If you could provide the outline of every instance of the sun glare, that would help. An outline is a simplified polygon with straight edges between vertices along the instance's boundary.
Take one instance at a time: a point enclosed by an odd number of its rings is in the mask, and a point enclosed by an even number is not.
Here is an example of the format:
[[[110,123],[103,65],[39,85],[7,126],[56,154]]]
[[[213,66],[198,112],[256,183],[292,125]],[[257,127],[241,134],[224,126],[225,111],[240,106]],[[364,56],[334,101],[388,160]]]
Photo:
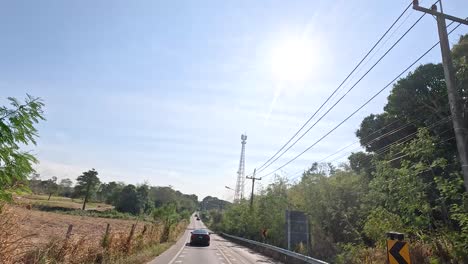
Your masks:
[[[277,44],[272,50],[271,58],[272,58],[271,64],[274,77],[283,81],[303,81],[309,78],[313,71],[317,57],[313,53],[314,47],[312,41],[310,41],[299,39],[288,39]]]

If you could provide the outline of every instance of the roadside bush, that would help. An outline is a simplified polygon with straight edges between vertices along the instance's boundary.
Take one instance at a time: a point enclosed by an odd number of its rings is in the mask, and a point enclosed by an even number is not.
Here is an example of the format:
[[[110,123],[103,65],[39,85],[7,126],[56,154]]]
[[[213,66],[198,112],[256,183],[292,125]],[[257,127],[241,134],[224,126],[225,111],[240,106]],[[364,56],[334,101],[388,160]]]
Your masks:
[[[399,216],[389,212],[385,208],[379,207],[371,211],[364,225],[363,231],[366,236],[375,242],[378,247],[383,248],[386,246],[386,233],[390,231],[397,231],[403,233],[405,232],[405,228]]]

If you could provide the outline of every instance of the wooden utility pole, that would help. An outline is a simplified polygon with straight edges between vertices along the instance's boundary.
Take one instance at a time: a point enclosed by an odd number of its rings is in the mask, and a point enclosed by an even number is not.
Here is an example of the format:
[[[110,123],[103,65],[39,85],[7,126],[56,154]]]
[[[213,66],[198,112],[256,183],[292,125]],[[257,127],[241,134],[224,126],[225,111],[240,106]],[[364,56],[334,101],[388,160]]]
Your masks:
[[[457,146],[461,166],[464,179],[465,191],[468,192],[468,119],[465,120],[462,99],[458,92],[455,78],[453,65],[447,32],[446,19],[463,24],[468,25],[468,21],[467,20],[444,14],[441,1],[439,1],[441,8],[441,12],[438,12],[435,4],[429,9],[421,7],[420,8],[418,0],[413,0],[413,9],[430,14],[436,17],[441,50],[444,73],[448,96],[452,120]]]
[[[250,202],[250,208],[253,208],[254,189],[255,180],[261,180],[261,178],[255,178],[256,170],[255,168],[252,176],[252,177],[247,176],[246,179],[251,179],[252,181],[252,186]]]

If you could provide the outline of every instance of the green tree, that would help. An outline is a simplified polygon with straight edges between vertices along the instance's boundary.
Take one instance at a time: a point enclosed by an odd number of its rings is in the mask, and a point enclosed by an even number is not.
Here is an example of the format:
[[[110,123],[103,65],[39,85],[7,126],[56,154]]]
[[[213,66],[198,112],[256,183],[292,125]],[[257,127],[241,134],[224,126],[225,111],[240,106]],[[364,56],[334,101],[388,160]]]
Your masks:
[[[43,116],[43,110],[44,104],[41,99],[27,95],[24,104],[20,103],[17,99],[10,97],[8,99],[12,108],[4,106],[0,108],[0,200],[11,199],[11,192],[23,185],[29,175],[34,172],[32,164],[37,163],[37,159],[31,153],[21,150],[20,145],[36,144],[35,140],[38,136],[37,130],[34,126],[41,120],[45,120]]]
[[[361,152],[352,153],[348,158],[350,167],[355,173],[359,174],[363,174],[368,180],[372,180],[372,175],[375,170],[375,167],[373,163],[373,154],[368,154],[361,151]]]
[[[392,143],[414,138],[418,128],[427,127],[432,135],[438,135],[443,144],[439,144],[439,148],[445,150],[440,154],[451,162],[453,156],[457,155],[457,151],[452,124],[448,118],[450,113],[443,68],[441,64],[426,64],[420,66],[396,83],[393,88],[384,107],[384,112],[376,115],[372,114],[365,118],[356,133],[362,146],[369,152],[375,152]],[[464,110],[468,112],[468,70],[468,35],[464,35],[460,39],[459,43],[453,47],[452,52],[460,96],[463,104],[467,106]],[[375,155],[377,159],[382,159],[385,155]],[[468,114],[466,116],[468,121]]]
[[[151,198],[155,203],[155,207],[159,207],[164,205],[167,204],[176,202],[177,198],[177,196],[176,191],[169,186],[167,187],[152,187],[150,190],[150,194],[149,194]]]
[[[123,188],[119,196],[119,199],[117,204],[116,205],[116,209],[117,211],[130,213],[136,215],[140,213],[141,211],[141,206],[140,206],[138,194],[135,186],[130,184]]]
[[[201,210],[208,210],[206,211],[213,210],[224,210],[228,205],[229,207],[230,203],[226,201],[210,196],[208,196],[204,198],[200,203]]]
[[[256,239],[263,239],[261,236],[261,230],[266,229],[268,230],[268,235],[265,242],[277,245],[282,247],[286,247],[286,240],[284,235],[285,219],[285,212],[289,207],[288,196],[289,184],[286,178],[276,177],[275,178],[274,182],[268,185],[265,189],[261,190],[260,195],[255,197],[255,210],[258,215],[258,224],[254,234]]]
[[[49,201],[52,195],[52,194],[56,194],[58,190],[57,177],[53,176],[51,179],[47,180],[47,192],[49,196],[48,195],[48,199]]]
[[[97,199],[103,202],[114,205],[118,205],[117,204],[119,200],[119,196],[122,190],[125,186],[125,184],[121,182],[117,182],[111,181],[113,182],[105,183],[101,184],[98,191],[97,192]]]
[[[149,187],[147,184],[143,184],[143,185],[138,186],[136,190],[137,194],[138,202],[137,200],[138,206],[141,212],[146,213],[150,213],[154,207],[153,202],[152,204],[149,198]]]
[[[88,201],[91,195],[93,195],[96,191],[96,189],[100,183],[100,181],[98,177],[98,173],[93,167],[93,169],[86,172],[84,172],[78,177],[76,181],[77,181],[75,188],[75,195],[79,197],[84,197],[83,205],[81,210],[85,210],[86,204]]]
[[[36,173],[32,173],[29,178],[28,184],[30,189],[33,193],[40,193],[41,183],[40,174]]]
[[[163,232],[161,237],[161,241],[166,241],[169,237],[170,231],[176,223],[182,219],[182,215],[178,213],[177,214],[177,209],[175,204],[173,203],[168,203],[170,204],[165,204],[165,205],[158,208],[153,209],[152,215],[155,220],[158,221],[162,222],[163,226]]]
[[[73,183],[71,179],[67,178],[61,180],[58,186],[59,190],[61,196],[67,197],[71,197],[73,190],[72,185],[73,187]]]

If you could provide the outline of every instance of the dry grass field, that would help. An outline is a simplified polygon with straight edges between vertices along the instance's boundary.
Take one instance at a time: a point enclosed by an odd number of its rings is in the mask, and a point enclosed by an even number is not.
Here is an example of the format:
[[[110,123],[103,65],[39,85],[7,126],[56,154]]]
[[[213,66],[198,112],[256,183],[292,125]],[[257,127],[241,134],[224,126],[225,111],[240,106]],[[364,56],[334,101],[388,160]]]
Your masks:
[[[65,197],[61,197],[53,196],[48,201],[48,195],[43,195],[27,194],[25,195],[14,195],[15,204],[22,205],[44,206],[70,209],[76,209],[78,210],[82,208],[83,199],[74,199]],[[109,210],[113,208],[113,206],[106,204],[102,203],[98,203],[88,202],[86,206],[86,210],[91,210],[104,211]]]
[[[73,225],[72,235],[76,236],[85,237],[90,240],[100,240],[104,235],[108,223],[109,223],[112,231],[119,232],[130,232],[132,225],[137,221],[92,217],[68,215],[58,213],[37,211],[38,210],[29,210],[23,207],[13,207],[14,212],[17,216],[19,227],[20,227],[19,234],[24,236],[34,234],[29,240],[35,244],[46,244],[52,238],[64,238],[70,224]],[[142,228],[144,222],[137,225],[137,231]]]
[[[17,263],[144,263],[167,248],[185,228],[187,223],[183,221],[177,225],[166,227],[162,224],[158,224],[137,220],[127,220],[84,216],[34,210],[34,205],[73,209],[81,207],[80,201],[66,198],[54,197],[47,201],[48,196],[16,196],[14,204],[6,204],[0,205],[0,253],[0,264]],[[111,206],[103,204],[90,204],[90,210],[110,210]],[[67,238],[67,231],[72,224],[72,230]],[[106,228],[109,223],[111,229],[106,234]]]

